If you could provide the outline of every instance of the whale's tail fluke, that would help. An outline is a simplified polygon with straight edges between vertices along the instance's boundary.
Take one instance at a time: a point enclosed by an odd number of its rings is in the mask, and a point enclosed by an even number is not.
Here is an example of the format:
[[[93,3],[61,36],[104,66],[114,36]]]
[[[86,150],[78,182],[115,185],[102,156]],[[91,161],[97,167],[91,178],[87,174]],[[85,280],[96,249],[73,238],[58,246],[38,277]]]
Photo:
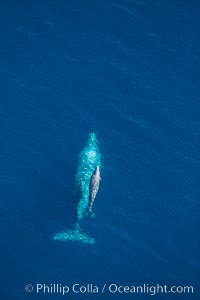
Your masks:
[[[95,240],[91,237],[90,237],[86,234],[82,232],[78,224],[77,223],[74,230],[69,230],[60,232],[56,234],[53,238],[54,240],[67,241],[78,241],[82,242],[86,244],[95,244]]]

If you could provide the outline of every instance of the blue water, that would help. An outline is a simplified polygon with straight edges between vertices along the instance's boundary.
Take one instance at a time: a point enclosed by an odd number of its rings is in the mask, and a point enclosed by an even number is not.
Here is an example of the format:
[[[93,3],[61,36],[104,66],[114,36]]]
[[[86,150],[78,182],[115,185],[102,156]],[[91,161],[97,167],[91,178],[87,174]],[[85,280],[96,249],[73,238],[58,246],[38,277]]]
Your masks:
[[[200,271],[200,240],[199,236],[200,190],[200,81],[200,5],[199,1],[172,0],[131,0],[23,1],[7,1],[0,3],[0,162],[0,225],[1,239],[0,256],[1,284],[0,300],[53,299],[151,299],[151,295],[85,295],[38,295],[34,292],[29,294],[24,291],[25,284],[48,283],[79,284],[90,283],[98,284],[113,283],[128,285],[144,284],[193,285],[196,292],[192,295],[157,295],[154,299],[200,299],[199,281]],[[63,242],[53,240],[53,236],[59,231],[71,229],[75,222],[77,209],[75,181],[79,155],[88,139],[89,133],[94,131],[97,135],[102,161],[100,189],[94,205],[95,219],[85,218],[82,223],[83,230],[97,242],[93,245],[67,241]]]

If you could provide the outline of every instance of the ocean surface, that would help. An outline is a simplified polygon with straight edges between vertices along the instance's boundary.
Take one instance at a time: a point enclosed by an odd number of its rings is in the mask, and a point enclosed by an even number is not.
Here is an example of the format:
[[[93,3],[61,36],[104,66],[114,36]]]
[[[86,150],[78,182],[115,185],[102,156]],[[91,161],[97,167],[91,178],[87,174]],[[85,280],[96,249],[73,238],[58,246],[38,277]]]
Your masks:
[[[0,2],[0,202],[0,229],[1,237],[0,258],[0,300],[59,299],[181,299],[200,299],[199,279],[200,275],[200,131],[200,2],[196,0],[131,0],[71,0],[9,1]],[[75,180],[79,163],[79,155],[84,148],[92,131],[96,134],[101,158],[101,184],[94,206],[95,218],[84,217],[80,228],[97,243],[91,245],[77,241],[61,241],[52,239],[59,232],[72,229],[76,221],[77,201]],[[36,283],[71,285],[78,283],[82,285],[90,283],[101,287],[105,284],[130,285],[156,284],[172,286],[194,286],[194,294],[155,295],[145,294],[95,293],[75,294],[36,293]],[[25,292],[26,284],[32,284],[33,292]]]

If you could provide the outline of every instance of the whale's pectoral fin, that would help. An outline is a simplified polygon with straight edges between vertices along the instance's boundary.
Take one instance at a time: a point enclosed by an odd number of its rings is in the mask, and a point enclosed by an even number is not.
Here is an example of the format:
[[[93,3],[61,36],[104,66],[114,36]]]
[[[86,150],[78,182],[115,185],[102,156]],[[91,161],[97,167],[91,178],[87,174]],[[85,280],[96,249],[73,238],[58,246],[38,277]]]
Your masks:
[[[95,213],[93,211],[89,211],[88,214],[89,217],[93,219],[94,217],[95,219]]]
[[[95,218],[95,213],[89,208],[85,211],[84,215],[87,216],[89,216],[91,218]]]

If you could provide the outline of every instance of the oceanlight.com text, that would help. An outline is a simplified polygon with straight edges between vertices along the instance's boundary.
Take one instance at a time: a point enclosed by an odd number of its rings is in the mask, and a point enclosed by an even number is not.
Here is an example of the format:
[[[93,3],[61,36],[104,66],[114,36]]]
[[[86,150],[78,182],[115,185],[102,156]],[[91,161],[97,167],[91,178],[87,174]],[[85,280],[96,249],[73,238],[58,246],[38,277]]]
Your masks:
[[[66,284],[54,283],[38,283],[34,285],[32,284],[25,284],[25,290],[27,293],[46,294],[46,295],[51,294],[55,294],[66,295],[71,293],[76,294],[101,294],[105,293],[109,294],[146,294],[152,296],[160,294],[194,294],[194,287],[185,285],[180,286],[172,285],[173,286],[156,284],[156,285],[147,284],[137,285],[126,285],[114,284],[116,283],[98,285],[89,283],[85,284],[85,285],[77,283],[70,285]]]

